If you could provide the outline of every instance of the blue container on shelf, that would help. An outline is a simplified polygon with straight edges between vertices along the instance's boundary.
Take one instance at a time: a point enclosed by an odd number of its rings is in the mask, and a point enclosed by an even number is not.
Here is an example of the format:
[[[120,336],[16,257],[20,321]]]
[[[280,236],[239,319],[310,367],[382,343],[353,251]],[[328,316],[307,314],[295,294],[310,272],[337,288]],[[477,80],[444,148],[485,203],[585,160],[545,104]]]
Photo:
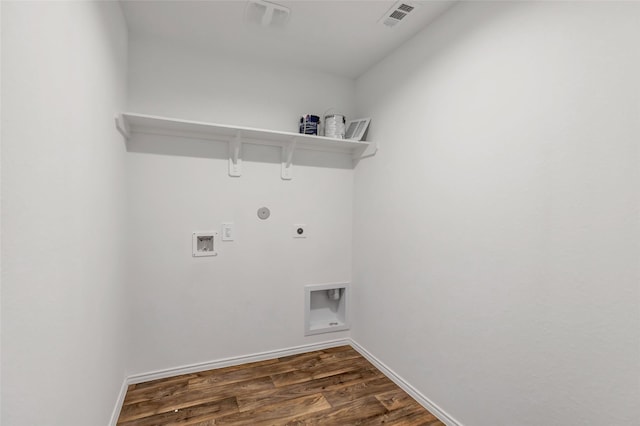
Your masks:
[[[299,127],[299,133],[303,134],[314,135],[318,135],[318,131],[320,123],[320,117],[315,115],[307,114],[300,118]]]

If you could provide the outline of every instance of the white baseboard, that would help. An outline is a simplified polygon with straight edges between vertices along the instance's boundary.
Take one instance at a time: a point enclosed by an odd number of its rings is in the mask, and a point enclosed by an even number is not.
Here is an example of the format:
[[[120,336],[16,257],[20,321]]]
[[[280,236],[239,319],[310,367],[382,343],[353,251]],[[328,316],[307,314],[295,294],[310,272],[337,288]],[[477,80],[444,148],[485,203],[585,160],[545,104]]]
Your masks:
[[[349,339],[352,347],[364,357],[372,363],[377,368],[402,389],[410,395],[421,405],[434,415],[447,426],[463,426],[463,425],[434,403],[404,379],[359,344],[352,339]]]
[[[344,338],[282,349],[226,358],[207,362],[192,364],[144,373],[132,375],[124,379],[109,426],[115,426],[129,385],[154,380],[231,366],[277,358],[345,345],[350,345],[390,379],[411,396],[419,403],[448,426],[464,426],[435,404],[405,380],[359,344],[350,338]]]
[[[128,387],[127,377],[125,377],[122,384],[115,406],[110,419],[109,426],[116,426],[117,422],[124,400]]]

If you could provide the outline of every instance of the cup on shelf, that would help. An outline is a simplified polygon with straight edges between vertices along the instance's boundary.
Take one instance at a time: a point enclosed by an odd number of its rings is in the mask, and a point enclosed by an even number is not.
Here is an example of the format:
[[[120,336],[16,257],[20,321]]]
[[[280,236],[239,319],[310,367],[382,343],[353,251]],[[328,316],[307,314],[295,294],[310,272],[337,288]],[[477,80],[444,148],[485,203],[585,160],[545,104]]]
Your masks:
[[[318,135],[318,132],[320,124],[320,117],[315,115],[307,114],[300,117],[299,124],[299,133],[303,134],[314,135]]]

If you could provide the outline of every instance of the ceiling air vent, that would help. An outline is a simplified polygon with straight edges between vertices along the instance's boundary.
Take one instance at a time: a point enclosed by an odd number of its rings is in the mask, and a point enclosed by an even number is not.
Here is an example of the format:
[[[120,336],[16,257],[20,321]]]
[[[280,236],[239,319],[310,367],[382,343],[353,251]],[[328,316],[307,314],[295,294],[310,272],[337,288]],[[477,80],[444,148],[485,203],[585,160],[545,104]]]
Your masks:
[[[395,10],[389,17],[398,20],[400,20],[404,18],[406,15],[406,13],[404,13],[398,10]]]
[[[384,25],[389,27],[393,27],[406,17],[410,13],[415,9],[416,5],[402,1],[398,1],[400,2],[395,3],[393,7],[387,11],[380,20]]]
[[[414,8],[414,7],[403,3],[399,5],[401,6],[396,7],[398,8],[396,9],[407,13],[411,12]]]

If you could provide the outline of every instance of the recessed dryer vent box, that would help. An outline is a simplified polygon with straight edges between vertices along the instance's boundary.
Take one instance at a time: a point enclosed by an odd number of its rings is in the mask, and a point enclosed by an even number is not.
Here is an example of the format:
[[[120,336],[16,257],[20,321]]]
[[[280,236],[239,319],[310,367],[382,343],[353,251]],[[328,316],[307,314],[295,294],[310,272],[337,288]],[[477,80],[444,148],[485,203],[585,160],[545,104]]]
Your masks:
[[[201,232],[194,232],[192,235],[192,257],[216,256],[218,254],[215,250],[218,238],[218,233],[214,231],[205,231]]]
[[[305,286],[305,335],[311,335],[330,332],[348,330],[350,326],[348,319],[349,284],[345,283],[339,284],[331,284],[309,285]]]

